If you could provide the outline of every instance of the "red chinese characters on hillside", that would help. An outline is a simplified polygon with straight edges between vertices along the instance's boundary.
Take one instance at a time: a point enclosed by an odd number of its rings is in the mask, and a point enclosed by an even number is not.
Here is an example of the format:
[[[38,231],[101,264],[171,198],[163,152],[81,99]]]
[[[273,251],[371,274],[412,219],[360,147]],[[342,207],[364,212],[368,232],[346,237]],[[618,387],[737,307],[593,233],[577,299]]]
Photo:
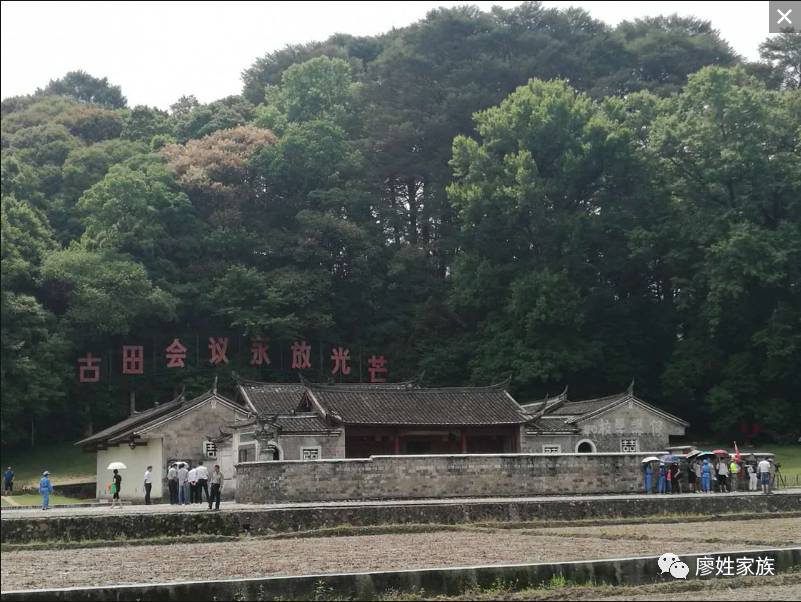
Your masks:
[[[209,337],[210,363],[213,365],[218,365],[221,363],[227,364],[229,361],[227,357],[227,350],[229,341],[228,337]]]
[[[184,368],[185,364],[187,348],[182,344],[177,337],[173,341],[165,350],[167,361],[167,368]]]
[[[255,337],[251,342],[251,356],[250,365],[254,366],[269,365],[271,362],[269,356],[267,355],[268,345],[259,337]]]
[[[379,356],[372,355],[368,361],[368,370],[370,377],[370,383],[382,383],[387,381],[385,377],[388,371],[386,366],[387,362],[386,358],[383,355]]]
[[[305,341],[301,342],[295,341],[291,347],[292,355],[292,360],[291,369],[304,369],[311,368],[310,356],[311,348]]]
[[[86,356],[78,359],[79,369],[79,381],[82,383],[94,383],[100,381],[101,370],[100,368],[101,358],[93,357],[90,351]]]
[[[333,363],[331,374],[334,375],[341,374],[345,376],[349,375],[351,372],[351,368],[348,364],[350,357],[350,350],[340,346],[332,349],[331,359]]]
[[[144,346],[122,346],[122,373],[130,375],[139,375],[144,374]]]
[[[120,374],[136,376],[145,374],[145,345],[122,345],[121,352]],[[353,358],[351,349],[341,346],[331,346],[329,372],[332,376],[349,377],[353,372]],[[97,357],[88,351],[85,356],[77,358],[79,383],[96,383],[101,381],[102,357]],[[169,369],[187,368],[188,347],[176,336],[169,345],[163,348],[163,366]],[[290,370],[306,370],[313,369],[312,354],[312,346],[304,340],[293,342],[289,349],[291,356]],[[229,364],[230,337],[208,337],[208,365],[216,366]],[[272,366],[267,339],[257,336],[250,339],[250,353],[249,366]],[[370,383],[380,383],[387,382],[388,370],[388,359],[383,355],[371,355],[367,361],[367,371]],[[361,380],[362,370],[361,355],[358,357],[358,380]],[[155,369],[157,359],[153,356],[153,365]],[[327,369],[321,364],[320,370]],[[322,363],[322,352],[319,357]]]

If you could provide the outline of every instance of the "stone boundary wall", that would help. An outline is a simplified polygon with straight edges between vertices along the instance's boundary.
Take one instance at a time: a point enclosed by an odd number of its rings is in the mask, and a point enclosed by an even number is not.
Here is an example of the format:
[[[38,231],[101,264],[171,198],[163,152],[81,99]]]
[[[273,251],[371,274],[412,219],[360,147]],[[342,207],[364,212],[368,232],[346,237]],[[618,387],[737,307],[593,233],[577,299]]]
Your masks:
[[[373,456],[366,459],[345,459],[312,461],[252,462],[237,464],[237,503],[281,503],[348,500],[364,500],[553,495],[572,495],[614,493],[634,493],[642,491],[643,473],[641,459],[649,454],[600,453],[596,454],[509,454]]]
[[[553,563],[463,567],[360,573],[330,574],[209,581],[127,585],[41,590],[2,591],[3,602],[52,601],[158,600],[181,601],[245,600],[305,600],[338,599],[370,600],[391,592],[410,593],[424,591],[426,598],[436,595],[458,595],[475,588],[494,588],[500,583],[518,591],[547,584],[552,577],[561,576],[570,582],[618,585],[622,586],[674,581],[670,575],[661,576],[656,556]],[[697,560],[701,556],[714,558],[769,557],[775,560],[775,572],[779,575],[801,565],[801,548],[781,548],[680,555],[681,560],[690,568],[690,580],[695,579]],[[765,584],[770,585],[770,577],[765,577]]]
[[[597,499],[592,497],[548,500],[455,500],[444,503],[425,502],[348,504],[304,507],[239,509],[214,513],[180,511],[148,514],[124,513],[38,518],[14,517],[13,513],[3,512],[0,533],[3,544],[18,544],[53,541],[109,541],[197,535],[237,536],[246,533],[254,536],[298,532],[349,525],[356,527],[386,525],[430,525],[589,519],[596,518],[621,518],[687,514],[713,516],[732,512],[767,515],[778,512],[801,512],[801,493],[771,495],[741,494],[658,496],[622,496]]]

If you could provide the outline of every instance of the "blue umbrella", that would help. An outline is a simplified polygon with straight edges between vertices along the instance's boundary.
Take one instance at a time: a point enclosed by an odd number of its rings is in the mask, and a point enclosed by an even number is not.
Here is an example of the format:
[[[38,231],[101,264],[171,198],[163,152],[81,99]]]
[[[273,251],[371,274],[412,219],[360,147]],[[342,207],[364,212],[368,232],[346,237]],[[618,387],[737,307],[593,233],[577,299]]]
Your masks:
[[[679,461],[679,457],[675,455],[671,454],[661,456],[660,461],[664,463],[670,463],[668,464],[676,463]]]

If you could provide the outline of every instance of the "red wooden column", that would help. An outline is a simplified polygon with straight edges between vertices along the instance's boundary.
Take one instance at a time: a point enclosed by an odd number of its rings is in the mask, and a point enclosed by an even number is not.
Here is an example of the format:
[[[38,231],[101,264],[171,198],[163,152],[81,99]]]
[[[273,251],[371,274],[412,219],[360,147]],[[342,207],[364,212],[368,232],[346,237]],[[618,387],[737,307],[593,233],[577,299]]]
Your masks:
[[[461,453],[466,455],[467,451],[467,435],[466,430],[462,429],[461,432]]]

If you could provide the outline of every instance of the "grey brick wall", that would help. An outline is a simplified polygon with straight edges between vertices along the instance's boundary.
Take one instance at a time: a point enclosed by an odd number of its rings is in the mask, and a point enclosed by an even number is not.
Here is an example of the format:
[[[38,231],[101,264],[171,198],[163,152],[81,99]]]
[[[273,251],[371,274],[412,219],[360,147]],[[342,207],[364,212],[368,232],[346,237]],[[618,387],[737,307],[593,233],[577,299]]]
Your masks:
[[[337,500],[400,499],[451,497],[517,496],[555,494],[627,493],[640,492],[642,479],[641,454],[600,453],[596,454],[520,454],[401,456],[375,456],[368,459],[324,460],[313,462],[251,462],[237,465],[238,483],[236,501],[248,503],[304,502]]]

